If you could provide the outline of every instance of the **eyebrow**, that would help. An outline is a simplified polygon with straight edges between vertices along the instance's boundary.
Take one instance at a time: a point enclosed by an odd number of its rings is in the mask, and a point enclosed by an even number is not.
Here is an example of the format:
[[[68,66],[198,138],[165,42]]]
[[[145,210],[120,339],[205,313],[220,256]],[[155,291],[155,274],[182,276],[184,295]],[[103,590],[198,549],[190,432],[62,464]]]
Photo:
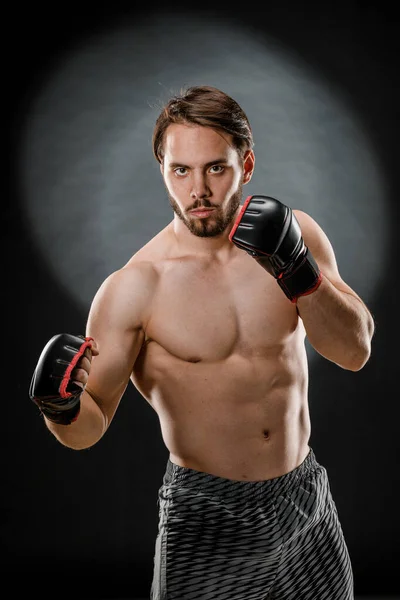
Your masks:
[[[227,159],[225,158],[218,158],[203,165],[207,168],[214,165],[222,163],[227,163]],[[187,165],[180,163],[175,162],[170,164],[171,169],[172,168],[181,168],[190,169],[191,167]]]

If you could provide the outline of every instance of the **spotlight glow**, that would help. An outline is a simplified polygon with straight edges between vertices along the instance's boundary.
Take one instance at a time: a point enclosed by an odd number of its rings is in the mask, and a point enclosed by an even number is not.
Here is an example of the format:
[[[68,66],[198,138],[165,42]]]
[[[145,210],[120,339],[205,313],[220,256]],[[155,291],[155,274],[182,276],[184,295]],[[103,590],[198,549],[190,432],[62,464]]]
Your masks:
[[[387,213],[385,207],[386,191],[377,156],[357,117],[339,99],[331,85],[297,56],[274,41],[228,23],[200,17],[152,15],[151,19],[140,19],[134,26],[122,27],[89,39],[51,73],[40,93],[32,101],[28,124],[21,149],[20,176],[23,188],[24,212],[37,247],[53,276],[61,282],[72,299],[87,309],[95,291],[106,276],[123,265],[133,254],[173,218],[158,167],[151,150],[152,130],[162,102],[182,87],[197,84],[215,85],[232,95],[248,114],[255,137],[256,168],[253,179],[245,188],[245,195],[256,193],[274,195],[291,206],[309,212],[325,230],[332,242],[342,276],[367,301],[379,277],[386,250]]]

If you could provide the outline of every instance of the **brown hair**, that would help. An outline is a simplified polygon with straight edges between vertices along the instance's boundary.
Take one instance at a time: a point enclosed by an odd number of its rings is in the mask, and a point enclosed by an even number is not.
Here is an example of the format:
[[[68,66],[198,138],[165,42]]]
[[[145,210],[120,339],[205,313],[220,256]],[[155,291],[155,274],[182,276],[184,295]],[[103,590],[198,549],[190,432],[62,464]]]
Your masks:
[[[173,95],[163,108],[156,121],[152,137],[153,153],[158,162],[163,162],[163,145],[165,131],[170,124],[190,124],[211,127],[232,135],[232,143],[242,158],[247,150],[252,148],[254,144],[251,127],[247,116],[237,102],[227,94],[214,87],[206,86],[193,86],[184,90],[178,95]]]

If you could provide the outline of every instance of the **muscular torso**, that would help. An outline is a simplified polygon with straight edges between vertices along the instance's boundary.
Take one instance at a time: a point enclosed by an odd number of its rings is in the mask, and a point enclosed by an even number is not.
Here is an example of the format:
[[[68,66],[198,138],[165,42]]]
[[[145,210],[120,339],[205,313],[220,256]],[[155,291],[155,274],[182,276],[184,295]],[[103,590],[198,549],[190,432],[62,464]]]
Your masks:
[[[145,339],[130,379],[158,414],[164,441],[174,463],[228,478],[242,480],[260,480],[279,476],[293,469],[303,461],[309,449],[310,424],[307,393],[308,385],[307,357],[304,344],[305,330],[294,306],[286,298],[274,279],[247,254],[237,248],[231,260],[225,262],[176,253],[160,254],[160,247],[169,235],[166,229],[153,245],[149,245],[133,259],[150,261],[157,272],[157,285],[145,329]]]

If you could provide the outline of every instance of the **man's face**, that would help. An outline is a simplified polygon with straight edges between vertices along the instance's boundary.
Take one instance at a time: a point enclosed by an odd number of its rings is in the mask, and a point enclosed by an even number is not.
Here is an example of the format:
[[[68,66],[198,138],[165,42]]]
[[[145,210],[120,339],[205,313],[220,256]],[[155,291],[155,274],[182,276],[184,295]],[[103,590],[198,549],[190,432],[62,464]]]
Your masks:
[[[202,237],[211,237],[219,235],[230,226],[242,199],[242,191],[244,168],[238,153],[233,147],[228,136],[208,127],[173,124],[168,127],[164,140],[164,157],[161,168],[171,205],[175,213],[193,234]]]

